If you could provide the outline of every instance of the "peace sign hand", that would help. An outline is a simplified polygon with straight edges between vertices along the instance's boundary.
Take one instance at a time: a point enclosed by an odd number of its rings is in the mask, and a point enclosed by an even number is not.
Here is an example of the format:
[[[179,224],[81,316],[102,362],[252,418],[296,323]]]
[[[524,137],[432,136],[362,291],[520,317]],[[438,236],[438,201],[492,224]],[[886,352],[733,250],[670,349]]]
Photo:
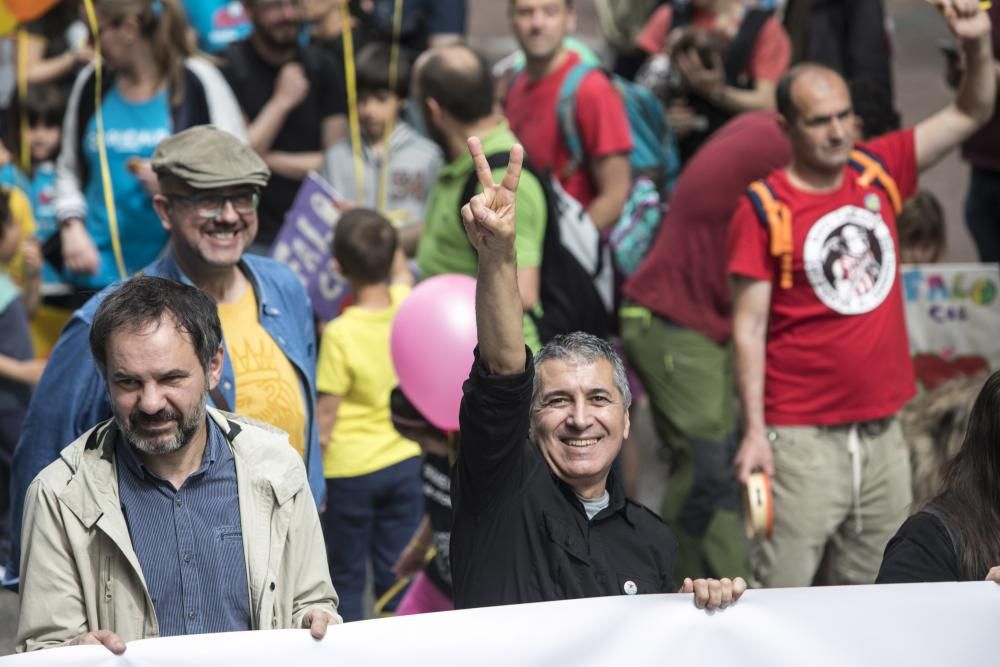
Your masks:
[[[484,192],[474,196],[462,209],[463,222],[470,242],[479,254],[481,262],[487,256],[502,260],[512,260],[514,256],[514,244],[516,233],[515,198],[523,162],[524,150],[519,143],[512,147],[506,172],[500,184],[495,183],[480,141],[477,137],[469,137],[468,144],[477,176]]]

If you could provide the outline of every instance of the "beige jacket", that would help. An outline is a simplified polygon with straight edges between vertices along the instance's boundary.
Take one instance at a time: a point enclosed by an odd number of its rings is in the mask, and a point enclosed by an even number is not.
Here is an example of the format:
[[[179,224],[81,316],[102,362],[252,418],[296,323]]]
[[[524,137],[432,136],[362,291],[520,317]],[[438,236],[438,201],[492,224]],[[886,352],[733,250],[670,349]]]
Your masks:
[[[156,614],[120,507],[114,458],[116,429],[110,420],[86,432],[61,452],[60,459],[47,466],[33,481],[26,495],[22,541],[20,613],[16,647],[19,652],[60,645],[92,630],[111,629],[126,641],[159,636]],[[208,408],[209,416],[222,428],[234,453],[253,629],[298,628],[309,609],[321,609],[336,617],[338,599],[330,579],[319,519],[307,482],[304,465],[283,434],[272,432],[242,417]]]

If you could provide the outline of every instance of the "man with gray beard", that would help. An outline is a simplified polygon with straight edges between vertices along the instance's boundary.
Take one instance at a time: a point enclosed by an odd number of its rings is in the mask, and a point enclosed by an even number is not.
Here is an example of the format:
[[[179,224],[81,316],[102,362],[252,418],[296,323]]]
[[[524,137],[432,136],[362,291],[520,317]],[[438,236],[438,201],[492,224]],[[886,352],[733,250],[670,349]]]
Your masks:
[[[102,644],[115,653],[123,653],[126,641],[150,637],[274,628],[308,628],[316,639],[324,637],[328,624],[339,622],[337,597],[330,580],[318,517],[302,460],[289,445],[287,434],[270,426],[207,406],[209,393],[219,382],[223,366],[222,327],[214,300],[200,289],[164,278],[139,275],[108,295],[96,311],[89,336],[92,356],[103,377],[113,416],[77,438],[30,484],[25,502],[18,651],[70,644]]]

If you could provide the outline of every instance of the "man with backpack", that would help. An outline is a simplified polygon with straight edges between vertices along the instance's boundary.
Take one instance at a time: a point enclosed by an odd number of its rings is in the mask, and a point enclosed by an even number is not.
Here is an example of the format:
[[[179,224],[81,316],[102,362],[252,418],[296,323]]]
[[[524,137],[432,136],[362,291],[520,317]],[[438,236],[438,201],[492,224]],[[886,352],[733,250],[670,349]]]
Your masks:
[[[415,97],[418,101],[431,138],[440,146],[448,161],[438,173],[438,180],[429,194],[425,211],[424,229],[416,253],[417,264],[423,278],[446,273],[455,273],[475,276],[478,264],[476,253],[468,242],[460,219],[461,196],[468,179],[474,175],[473,163],[467,152],[465,141],[468,136],[479,135],[488,154],[508,152],[517,141],[504,120],[495,113],[492,78],[488,66],[480,56],[465,46],[457,45],[428,50],[416,62],[414,74]],[[546,219],[546,203],[542,186],[533,175],[526,173],[517,194],[518,214],[518,286],[524,313],[531,313],[539,304],[540,283],[539,279]],[[541,343],[534,321],[526,314],[524,320],[525,337],[532,349],[537,349]],[[502,176],[505,163],[495,170]]]
[[[990,21],[976,0],[951,0],[940,5],[950,27],[961,42],[967,68],[954,103],[915,126],[855,147],[858,128],[845,82],[836,72],[817,64],[794,67],[777,86],[778,120],[792,147],[790,164],[753,184],[735,211],[730,228],[728,272],[732,278],[737,383],[743,404],[744,434],[734,464],[741,483],[757,468],[772,476],[774,523],[772,538],[762,544],[754,569],[765,586],[807,586],[816,579],[835,584],[873,583],[887,542],[908,513],[911,497],[908,455],[896,414],[915,392],[898,271],[895,220],[904,199],[915,192],[918,174],[978,129],[992,115],[996,85],[990,41]]]
[[[505,121],[495,113],[492,78],[486,61],[467,47],[456,45],[431,50],[420,56],[415,67],[415,93],[430,134],[450,160],[441,170],[426,203],[425,225],[415,257],[423,278],[448,272],[475,276],[479,262],[461,224],[460,207],[477,192],[478,183],[465,143],[468,136],[480,136],[490,167],[502,176],[516,139]],[[596,230],[577,202],[560,190],[557,182],[527,166],[517,196],[518,212],[517,267],[525,338],[533,351],[556,334],[580,330],[603,336],[609,332],[612,280],[609,255],[600,245]]]
[[[526,58],[524,71],[514,78],[506,99],[504,110],[512,129],[524,146],[535,167],[552,173],[567,192],[581,203],[598,229],[607,228],[619,220],[632,184],[632,175],[629,157],[633,144],[625,107],[614,86],[603,73],[594,69],[578,69],[581,59],[562,44],[576,20],[571,0],[510,0],[510,16],[514,32]],[[582,148],[582,160],[575,156],[567,142],[557,111],[564,84],[571,75],[576,80],[575,103],[572,115]]]

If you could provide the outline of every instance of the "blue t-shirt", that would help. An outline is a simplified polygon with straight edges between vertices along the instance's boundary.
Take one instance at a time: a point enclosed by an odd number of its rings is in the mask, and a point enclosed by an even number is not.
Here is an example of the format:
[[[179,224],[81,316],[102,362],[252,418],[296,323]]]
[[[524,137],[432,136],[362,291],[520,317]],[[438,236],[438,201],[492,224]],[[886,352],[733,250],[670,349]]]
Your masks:
[[[36,165],[30,184],[29,194],[33,213],[36,223],[36,236],[43,245],[58,231],[58,225],[56,220],[54,203],[55,195],[55,163],[50,161]],[[42,270],[42,283],[61,283],[62,279],[58,272],[48,262],[44,262]]]
[[[230,44],[248,37],[252,31],[252,25],[246,15],[242,3],[238,0],[184,0],[184,7],[190,24],[198,36],[198,47],[208,53],[220,53]]]
[[[124,100],[116,86],[110,89],[102,104],[107,155],[123,257],[129,276],[150,263],[160,254],[168,238],[153,208],[151,199],[138,178],[128,170],[128,161],[133,158],[149,160],[160,141],[172,134],[166,89],[146,101],[135,103]],[[95,115],[87,123],[83,144],[84,157],[88,166],[88,180],[83,189],[87,205],[86,227],[99,252],[101,262],[95,275],[68,273],[67,277],[73,284],[86,289],[101,289],[120,278],[113,251],[103,188],[98,150]]]
[[[15,165],[12,161],[0,167],[0,185],[16,187],[26,193],[30,190],[30,183],[24,174]]]

